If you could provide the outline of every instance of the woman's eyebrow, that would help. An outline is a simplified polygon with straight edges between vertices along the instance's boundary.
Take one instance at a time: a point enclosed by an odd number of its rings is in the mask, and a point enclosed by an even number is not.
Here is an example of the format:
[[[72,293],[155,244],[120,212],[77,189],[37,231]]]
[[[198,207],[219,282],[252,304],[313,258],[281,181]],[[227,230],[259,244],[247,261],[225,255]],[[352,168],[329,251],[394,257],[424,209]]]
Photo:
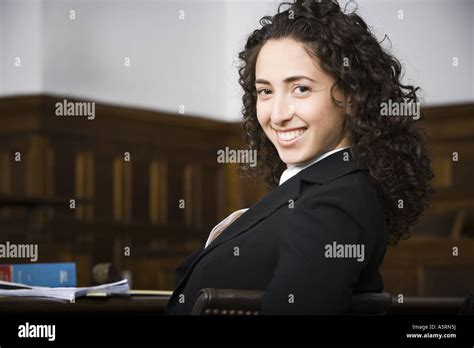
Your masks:
[[[313,79],[309,77],[302,75],[299,75],[295,76],[287,77],[283,82],[287,84],[293,82],[303,79],[306,79],[311,81],[315,83],[316,81]],[[264,79],[257,79],[255,82],[255,84],[263,84],[270,85],[272,84],[268,81]]]

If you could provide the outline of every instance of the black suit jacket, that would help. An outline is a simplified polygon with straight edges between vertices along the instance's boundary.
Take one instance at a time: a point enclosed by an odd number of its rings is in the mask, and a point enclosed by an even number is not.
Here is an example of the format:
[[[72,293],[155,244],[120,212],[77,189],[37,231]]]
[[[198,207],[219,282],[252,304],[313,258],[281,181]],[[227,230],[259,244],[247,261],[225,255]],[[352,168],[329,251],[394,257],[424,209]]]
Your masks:
[[[203,288],[266,290],[262,303],[261,314],[342,314],[348,312],[353,292],[379,292],[383,290],[383,283],[378,270],[385,253],[388,237],[388,228],[384,218],[384,212],[373,185],[369,181],[367,171],[359,166],[350,149],[343,149],[304,169],[272,191],[242,215],[222,232],[207,248],[201,247],[178,267],[175,274],[176,287],[166,309],[166,314],[190,314],[199,290]],[[360,251],[364,245],[364,257],[356,258],[348,249],[358,246]],[[331,247],[337,251],[345,250],[345,253],[330,253]]]

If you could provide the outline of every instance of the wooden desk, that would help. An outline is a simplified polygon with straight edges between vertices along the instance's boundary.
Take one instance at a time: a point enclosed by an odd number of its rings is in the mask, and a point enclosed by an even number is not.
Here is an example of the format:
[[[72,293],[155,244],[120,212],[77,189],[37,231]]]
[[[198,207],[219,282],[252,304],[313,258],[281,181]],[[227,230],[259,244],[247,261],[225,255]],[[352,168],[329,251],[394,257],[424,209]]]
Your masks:
[[[170,297],[166,295],[134,295],[130,296],[95,297],[79,297],[74,304],[63,300],[47,298],[14,297],[8,298],[6,297],[0,298],[0,315],[5,314],[19,315],[26,314],[31,315],[66,314],[102,314],[107,315],[112,314],[163,315]],[[395,298],[386,315],[458,315],[465,298],[460,298],[406,297],[403,304],[397,303]]]
[[[133,296],[92,297],[79,297],[74,304],[64,300],[48,298],[12,297],[6,297],[0,298],[0,315],[7,314],[15,315],[30,314],[36,314],[40,315],[51,314],[96,314],[100,313],[105,315],[112,314],[130,314],[163,315],[170,296],[133,295]]]

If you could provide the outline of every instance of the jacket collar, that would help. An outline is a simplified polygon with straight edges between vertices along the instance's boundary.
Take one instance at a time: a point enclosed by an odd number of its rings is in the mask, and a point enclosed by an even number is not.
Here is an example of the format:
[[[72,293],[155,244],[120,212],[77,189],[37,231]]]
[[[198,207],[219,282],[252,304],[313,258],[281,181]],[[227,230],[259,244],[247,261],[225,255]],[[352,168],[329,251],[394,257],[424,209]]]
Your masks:
[[[319,184],[321,185],[356,171],[364,170],[355,157],[352,151],[352,148],[348,148],[334,153],[302,171],[301,170],[300,180],[308,183]]]
[[[306,189],[314,185],[322,185],[338,178],[357,171],[363,170],[359,164],[353,156],[352,149],[350,148],[335,153],[317,162],[301,171],[276,188],[254,205],[229,226],[206,248],[201,253],[192,264],[189,268],[176,289],[178,289],[188,278],[195,264],[205,255],[220,245],[232,239],[245,232],[282,206],[289,204],[291,200],[296,201]]]

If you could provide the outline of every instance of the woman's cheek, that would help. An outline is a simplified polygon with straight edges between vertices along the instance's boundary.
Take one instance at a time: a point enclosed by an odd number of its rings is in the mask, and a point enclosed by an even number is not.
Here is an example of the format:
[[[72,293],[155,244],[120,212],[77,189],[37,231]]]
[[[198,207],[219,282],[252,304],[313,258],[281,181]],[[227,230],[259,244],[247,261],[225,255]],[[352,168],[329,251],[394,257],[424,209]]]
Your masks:
[[[316,102],[312,101],[311,102],[307,102],[301,103],[300,104],[296,110],[297,110],[296,114],[300,116],[308,125],[311,125],[319,122],[320,116],[320,109],[321,105]]]
[[[261,102],[257,102],[256,107],[256,111],[258,120],[261,124],[265,122],[266,116],[268,114],[265,106]]]
[[[257,107],[259,106],[257,104],[256,111],[257,119],[260,125],[263,129],[265,129],[265,125],[263,113],[261,109],[261,108]]]

